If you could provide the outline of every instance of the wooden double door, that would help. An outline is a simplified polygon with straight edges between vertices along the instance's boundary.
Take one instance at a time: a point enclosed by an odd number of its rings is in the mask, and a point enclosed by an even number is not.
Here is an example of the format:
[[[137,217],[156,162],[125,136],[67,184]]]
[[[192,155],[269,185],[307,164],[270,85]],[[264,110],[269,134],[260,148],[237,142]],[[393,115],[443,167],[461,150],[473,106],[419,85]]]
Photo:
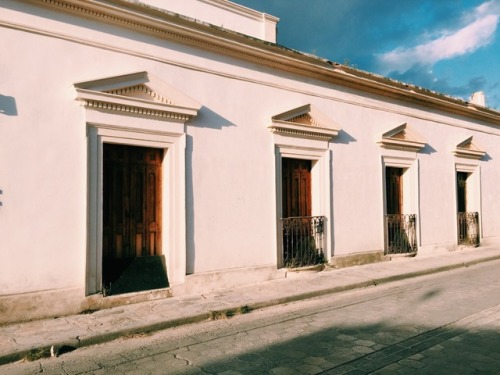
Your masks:
[[[311,216],[311,161],[309,160],[283,158],[282,161],[282,200],[282,218],[297,217],[306,217]]]
[[[148,256],[161,255],[161,192],[163,149],[130,146],[111,144],[104,144],[103,155],[104,164],[103,177],[103,258],[113,260]]]

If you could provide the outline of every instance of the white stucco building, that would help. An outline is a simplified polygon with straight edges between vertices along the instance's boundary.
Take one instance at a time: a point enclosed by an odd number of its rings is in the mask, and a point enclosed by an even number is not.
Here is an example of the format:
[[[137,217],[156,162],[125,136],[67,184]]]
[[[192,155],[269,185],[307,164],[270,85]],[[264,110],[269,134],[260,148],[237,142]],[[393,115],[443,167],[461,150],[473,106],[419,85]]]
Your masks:
[[[465,102],[275,45],[277,18],[222,0],[145,1],[109,0],[4,0],[0,5],[0,38],[2,45],[0,69],[0,323],[80,312],[119,304],[285,277],[285,268],[326,261],[335,267],[377,260],[394,253],[418,255],[500,243],[500,113],[479,104]]]

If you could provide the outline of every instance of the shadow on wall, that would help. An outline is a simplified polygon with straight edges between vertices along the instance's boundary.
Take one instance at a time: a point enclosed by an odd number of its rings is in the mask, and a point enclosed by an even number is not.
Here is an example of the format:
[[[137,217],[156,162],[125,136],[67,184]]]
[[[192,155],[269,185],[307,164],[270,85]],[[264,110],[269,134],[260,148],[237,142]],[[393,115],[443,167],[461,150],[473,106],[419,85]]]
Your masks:
[[[433,147],[426,143],[424,147],[419,151],[419,153],[424,154],[430,155],[431,154],[436,152],[436,151]]]
[[[115,259],[103,259],[103,275],[107,275],[104,281],[105,295],[115,295],[127,293],[165,288],[169,286],[164,256],[144,256],[140,257]]]
[[[186,274],[190,274],[194,273],[195,255],[195,248],[194,237],[195,233],[194,224],[194,204],[193,181],[192,163],[193,143],[193,137],[187,134],[186,139],[186,238]]]
[[[337,136],[333,138],[332,143],[341,144],[347,144],[355,142],[357,142],[357,140],[349,134],[342,129],[339,131]]]
[[[492,159],[492,158],[488,153],[484,153],[486,154],[479,160],[486,161],[491,161]]]
[[[0,94],[0,114],[6,115],[9,116],[18,116],[16,102],[14,97],[8,96],[7,96]]]
[[[215,112],[204,106],[202,106],[197,115],[192,121],[187,123],[195,126],[199,128],[208,128],[220,130],[225,127],[237,126],[227,119],[221,116]]]

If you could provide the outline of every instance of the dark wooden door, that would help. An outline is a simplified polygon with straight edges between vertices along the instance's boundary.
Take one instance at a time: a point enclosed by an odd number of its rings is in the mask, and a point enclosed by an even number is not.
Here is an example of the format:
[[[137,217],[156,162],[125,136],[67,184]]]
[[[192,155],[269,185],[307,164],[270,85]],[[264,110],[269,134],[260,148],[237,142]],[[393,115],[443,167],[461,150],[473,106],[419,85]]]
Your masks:
[[[402,179],[403,169],[399,168],[390,167],[386,167],[386,195],[387,213],[388,215],[395,214],[402,214]]]
[[[386,254],[409,253],[415,251],[414,224],[414,218],[411,219],[412,215],[402,215],[403,211],[403,175],[404,171],[402,168],[386,167],[385,183],[386,189],[386,205],[385,228],[386,234],[385,238],[386,242],[385,248]]]
[[[161,255],[161,167],[163,156],[163,150],[159,149],[109,144],[104,144],[103,209],[103,257],[110,259],[121,259],[157,255]]]
[[[284,158],[282,162],[282,175],[283,179],[282,183],[283,193],[282,191],[283,218],[294,217],[311,216],[311,160],[294,159]]]
[[[468,173],[464,172],[457,172],[457,211],[460,212],[466,212],[467,203],[466,199],[467,191],[467,183]]]

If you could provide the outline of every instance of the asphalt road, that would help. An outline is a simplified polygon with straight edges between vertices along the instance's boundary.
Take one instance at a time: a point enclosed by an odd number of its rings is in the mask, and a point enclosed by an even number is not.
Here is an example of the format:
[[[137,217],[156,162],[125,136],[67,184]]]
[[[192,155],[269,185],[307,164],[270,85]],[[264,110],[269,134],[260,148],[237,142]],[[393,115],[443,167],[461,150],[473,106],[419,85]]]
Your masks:
[[[500,374],[500,261],[494,261],[466,268],[345,293],[332,295],[251,312],[247,314],[171,329],[153,334],[128,337],[105,344],[80,349],[51,358],[30,362],[26,361],[0,366],[0,374],[223,374],[227,375],[248,374],[476,374]]]

